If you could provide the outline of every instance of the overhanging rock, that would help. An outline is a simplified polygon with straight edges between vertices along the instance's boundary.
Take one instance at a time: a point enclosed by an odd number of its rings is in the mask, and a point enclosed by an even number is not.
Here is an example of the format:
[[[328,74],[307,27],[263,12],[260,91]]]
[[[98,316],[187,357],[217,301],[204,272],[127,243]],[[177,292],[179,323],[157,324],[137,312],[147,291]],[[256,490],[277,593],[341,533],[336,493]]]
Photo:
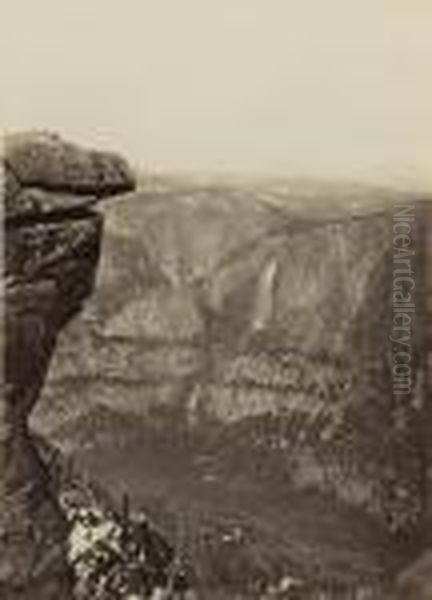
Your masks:
[[[65,142],[57,136],[46,134],[20,134],[6,138],[2,166],[5,176],[5,241],[4,328],[2,339],[5,357],[3,390],[0,418],[0,596],[9,600],[62,600],[70,597],[70,581],[64,546],[67,530],[45,467],[38,455],[28,425],[28,418],[40,394],[59,330],[81,307],[83,301],[91,292],[99,256],[102,231],[102,217],[90,207],[101,198],[133,189],[135,180],[127,164],[115,155],[86,150]]]

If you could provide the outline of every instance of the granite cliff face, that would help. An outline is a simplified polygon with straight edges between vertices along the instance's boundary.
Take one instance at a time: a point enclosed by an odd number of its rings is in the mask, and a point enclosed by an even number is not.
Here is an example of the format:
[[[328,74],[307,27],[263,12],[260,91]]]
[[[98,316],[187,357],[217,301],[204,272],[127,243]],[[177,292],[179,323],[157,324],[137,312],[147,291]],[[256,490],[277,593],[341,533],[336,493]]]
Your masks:
[[[57,136],[48,134],[19,134],[7,137],[2,162],[5,183],[4,280],[4,325],[2,339],[4,362],[4,377],[0,417],[0,596],[8,600],[59,600],[70,597],[70,581],[65,559],[64,543],[66,527],[45,467],[37,452],[28,425],[29,416],[39,397],[60,328],[81,308],[83,300],[91,293],[99,255],[102,230],[102,217],[91,209],[92,204],[105,197],[134,188],[133,174],[124,161],[115,155],[85,150],[65,142]]]
[[[413,330],[413,391],[400,414],[394,406],[390,368],[391,301],[393,273],[393,220],[395,203],[411,203],[411,198],[378,190],[294,187],[277,181],[254,184],[183,181],[161,178],[109,211],[97,289],[87,309],[64,333],[34,423],[115,492],[125,489],[168,524],[182,515],[173,532],[195,557],[213,586],[223,581],[232,596],[247,570],[272,573],[288,565],[305,577],[354,582],[372,580],[394,569],[400,541],[410,540],[423,521],[425,469],[423,437],[425,387],[421,323],[416,321]],[[202,540],[203,532],[240,521],[252,541],[225,563]],[[415,262],[419,281],[424,280],[423,247],[420,242]],[[424,293],[419,284],[418,296],[420,320]],[[418,224],[423,223],[421,203],[415,209]]]

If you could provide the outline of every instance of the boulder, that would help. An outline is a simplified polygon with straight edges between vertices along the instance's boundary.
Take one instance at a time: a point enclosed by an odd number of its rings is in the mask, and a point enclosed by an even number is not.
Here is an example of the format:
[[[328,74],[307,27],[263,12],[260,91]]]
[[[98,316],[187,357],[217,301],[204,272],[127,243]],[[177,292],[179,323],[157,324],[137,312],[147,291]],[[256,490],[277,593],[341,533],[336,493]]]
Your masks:
[[[7,137],[6,142],[6,170],[12,174],[6,176],[11,189],[6,192],[14,196],[16,192],[17,184],[21,187],[35,187],[53,191],[68,192],[72,194],[90,194],[99,197],[104,197],[129,191],[134,188],[134,175],[128,163],[121,157],[113,153],[103,152],[83,149],[74,144],[66,142],[59,136],[46,133],[25,133]]]

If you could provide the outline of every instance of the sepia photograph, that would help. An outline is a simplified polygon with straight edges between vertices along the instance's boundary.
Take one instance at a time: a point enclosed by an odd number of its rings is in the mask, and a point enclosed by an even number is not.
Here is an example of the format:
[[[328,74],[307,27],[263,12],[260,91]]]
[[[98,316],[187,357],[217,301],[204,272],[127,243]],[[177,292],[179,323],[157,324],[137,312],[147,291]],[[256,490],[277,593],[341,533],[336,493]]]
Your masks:
[[[0,0],[0,349],[0,600],[432,600],[432,4],[424,0],[63,0]]]

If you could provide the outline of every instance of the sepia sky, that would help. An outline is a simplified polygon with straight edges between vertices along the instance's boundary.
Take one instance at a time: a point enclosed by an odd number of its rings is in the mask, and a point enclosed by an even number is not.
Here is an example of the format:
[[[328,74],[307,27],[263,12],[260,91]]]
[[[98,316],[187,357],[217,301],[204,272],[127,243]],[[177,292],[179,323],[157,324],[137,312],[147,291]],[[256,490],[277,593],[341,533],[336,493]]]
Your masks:
[[[134,161],[149,169],[275,173],[290,176],[317,176],[432,188],[432,3],[428,0],[121,0],[0,0],[0,70],[2,77],[0,100],[0,126],[7,130],[37,128],[58,130],[77,141],[121,150]]]

